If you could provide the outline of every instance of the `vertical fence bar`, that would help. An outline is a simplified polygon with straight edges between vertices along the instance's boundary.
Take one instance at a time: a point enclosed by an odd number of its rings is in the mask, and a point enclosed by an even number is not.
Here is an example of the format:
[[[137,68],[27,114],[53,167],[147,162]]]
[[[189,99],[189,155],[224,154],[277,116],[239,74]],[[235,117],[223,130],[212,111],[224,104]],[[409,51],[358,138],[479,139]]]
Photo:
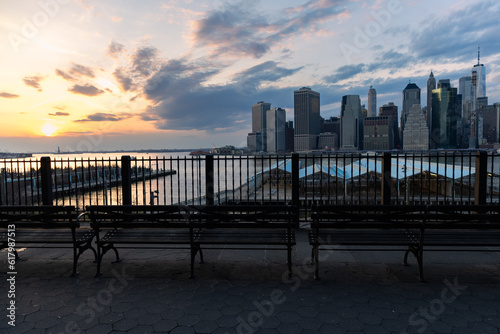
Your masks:
[[[387,205],[391,204],[391,153],[385,151],[382,155],[382,173],[381,196],[381,205]],[[399,182],[399,180],[396,181]]]
[[[297,208],[298,208],[300,203],[299,192],[299,155],[295,153],[293,154],[292,155],[292,181],[292,205]],[[297,219],[297,223],[298,221],[298,217],[296,217]]]
[[[475,186],[475,204],[477,205],[482,204],[486,204],[487,180],[487,152],[483,151],[476,152],[476,163]]]
[[[42,192],[42,205],[53,205],[53,200],[51,172],[51,161],[50,157],[41,157],[41,170]]]
[[[131,157],[129,156],[122,156],[121,159],[121,166],[122,188],[122,197],[123,205],[132,205],[132,200],[131,177]]]
[[[212,155],[206,155],[205,168],[205,178],[206,204],[209,205],[214,205],[214,156]]]

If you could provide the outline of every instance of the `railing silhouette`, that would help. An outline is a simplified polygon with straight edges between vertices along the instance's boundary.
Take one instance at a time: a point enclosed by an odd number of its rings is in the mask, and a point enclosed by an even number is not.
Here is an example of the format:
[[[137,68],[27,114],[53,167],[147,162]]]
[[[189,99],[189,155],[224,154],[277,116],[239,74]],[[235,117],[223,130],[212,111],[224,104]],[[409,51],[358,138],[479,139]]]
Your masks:
[[[499,151],[458,151],[395,152],[334,152],[327,154],[302,154],[246,156],[224,156],[216,155],[180,157],[136,158],[128,156],[112,159],[79,159],[43,157],[39,159],[0,159],[0,205],[74,205],[80,210],[84,210],[86,205],[113,204],[123,205],[147,204],[159,204],[216,205],[226,203],[238,204],[261,203],[293,204],[306,211],[316,204],[439,204],[474,203],[479,204],[500,203],[500,155]]]

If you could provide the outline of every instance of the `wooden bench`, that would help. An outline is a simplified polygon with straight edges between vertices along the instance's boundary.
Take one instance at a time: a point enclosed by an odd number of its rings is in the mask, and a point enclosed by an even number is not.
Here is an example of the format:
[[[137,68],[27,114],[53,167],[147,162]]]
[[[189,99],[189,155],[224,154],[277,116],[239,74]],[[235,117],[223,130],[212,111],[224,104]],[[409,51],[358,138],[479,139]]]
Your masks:
[[[338,250],[340,246],[356,246],[360,248],[348,248],[352,250],[368,251],[379,250],[386,250],[391,251],[400,249],[405,251],[403,262],[406,266],[409,253],[413,254],[416,258],[420,269],[422,269],[422,252],[420,247],[424,222],[425,206],[367,205],[334,205],[330,206],[318,206],[313,209],[311,228],[308,232],[309,243],[312,247],[311,259],[315,267],[315,279],[319,279],[319,250]]]
[[[289,277],[292,271],[292,247],[296,245],[295,232],[297,211],[293,207],[284,205],[221,205],[219,206],[191,206],[189,209],[191,213],[189,219],[199,232],[197,242],[201,249],[263,250],[285,250],[287,254],[287,265]]]
[[[136,248],[187,248],[191,251],[190,277],[194,277],[194,263],[196,254],[200,252],[200,259],[203,263],[203,248],[217,249],[229,247],[251,249],[283,249],[287,250],[289,270],[291,273],[291,252],[295,239],[292,208],[284,206],[181,206],[173,205],[169,206],[88,206],[87,210],[97,235],[96,241],[98,248],[98,255],[97,276],[101,274],[100,270],[103,256],[110,250],[114,250],[116,257],[116,261],[121,261],[116,246]],[[106,233],[101,238],[99,234],[103,229]]]
[[[103,256],[112,249],[116,257],[115,263],[121,261],[117,247],[124,248],[174,249],[189,249],[191,254],[191,276],[193,275],[195,255],[199,252],[203,262],[203,256],[196,241],[198,237],[197,232],[188,219],[189,213],[184,206],[172,205],[161,205],[157,206],[145,205],[131,206],[105,205],[87,206],[87,212],[91,220],[91,224],[96,234],[96,242],[98,255],[96,276],[100,276]],[[100,236],[103,230],[104,235]]]
[[[72,276],[77,274],[76,268],[80,255],[88,249],[92,250],[97,260],[97,254],[91,243],[94,237],[94,233],[92,229],[80,228],[80,219],[82,215],[78,216],[74,206],[0,206],[0,249],[10,248],[9,244],[14,246],[12,250],[15,255],[15,260],[19,259],[18,253],[16,249],[19,245],[36,248],[66,248],[71,245],[73,252],[73,269]]]
[[[309,234],[309,242],[312,247],[312,257],[315,262],[315,274],[318,278],[318,252],[320,247],[328,249],[328,246],[385,246],[392,250],[399,246],[407,247],[404,258],[405,266],[409,252],[415,255],[419,268],[419,280],[424,281],[423,266],[423,250],[430,251],[500,251],[489,247],[500,247],[500,205],[468,205],[388,206],[384,205],[362,206],[339,205],[320,207],[316,208],[312,216],[313,220]],[[349,248],[353,250],[384,250],[380,248],[371,248],[355,249]]]

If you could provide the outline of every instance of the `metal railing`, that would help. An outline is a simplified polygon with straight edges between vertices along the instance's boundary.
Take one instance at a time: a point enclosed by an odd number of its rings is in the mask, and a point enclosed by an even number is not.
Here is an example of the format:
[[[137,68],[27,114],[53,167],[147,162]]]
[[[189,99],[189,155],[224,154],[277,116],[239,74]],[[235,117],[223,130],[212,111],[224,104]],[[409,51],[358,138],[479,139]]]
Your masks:
[[[246,156],[226,156],[218,155],[144,158],[125,156],[105,159],[75,158],[8,159],[0,160],[0,205],[73,205],[82,211],[87,205],[128,204],[133,205],[180,204],[217,205],[225,203],[245,204],[254,203],[285,203],[295,205],[306,211],[316,204],[350,204],[476,203],[483,204],[500,202],[500,153],[496,151],[427,151],[421,152],[335,152],[328,154],[307,154]]]

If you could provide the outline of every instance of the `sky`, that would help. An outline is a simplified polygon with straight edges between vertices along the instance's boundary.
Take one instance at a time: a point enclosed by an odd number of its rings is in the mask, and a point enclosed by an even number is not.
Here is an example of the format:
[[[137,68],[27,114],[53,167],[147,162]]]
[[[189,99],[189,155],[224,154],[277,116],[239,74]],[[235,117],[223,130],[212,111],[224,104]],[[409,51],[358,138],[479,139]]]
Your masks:
[[[139,1],[49,0],[0,1],[0,152],[35,152],[74,151],[197,148],[230,145],[244,147],[251,128],[251,106],[261,100],[287,110],[287,119],[293,120],[293,91],[307,86],[321,94],[321,117],[326,118],[339,116],[342,95],[360,94],[362,104],[367,104],[368,89],[372,86],[377,90],[377,108],[390,101],[402,107],[402,91],[410,80],[422,89],[422,106],[426,105],[426,81],[432,69],[436,79],[450,79],[453,86],[458,88],[458,79],[471,73],[472,66],[477,63],[477,49],[480,44],[482,64],[486,67],[486,90],[490,104],[500,101],[500,3],[496,0],[475,1],[353,0],[262,0],[258,1],[152,0]]]

